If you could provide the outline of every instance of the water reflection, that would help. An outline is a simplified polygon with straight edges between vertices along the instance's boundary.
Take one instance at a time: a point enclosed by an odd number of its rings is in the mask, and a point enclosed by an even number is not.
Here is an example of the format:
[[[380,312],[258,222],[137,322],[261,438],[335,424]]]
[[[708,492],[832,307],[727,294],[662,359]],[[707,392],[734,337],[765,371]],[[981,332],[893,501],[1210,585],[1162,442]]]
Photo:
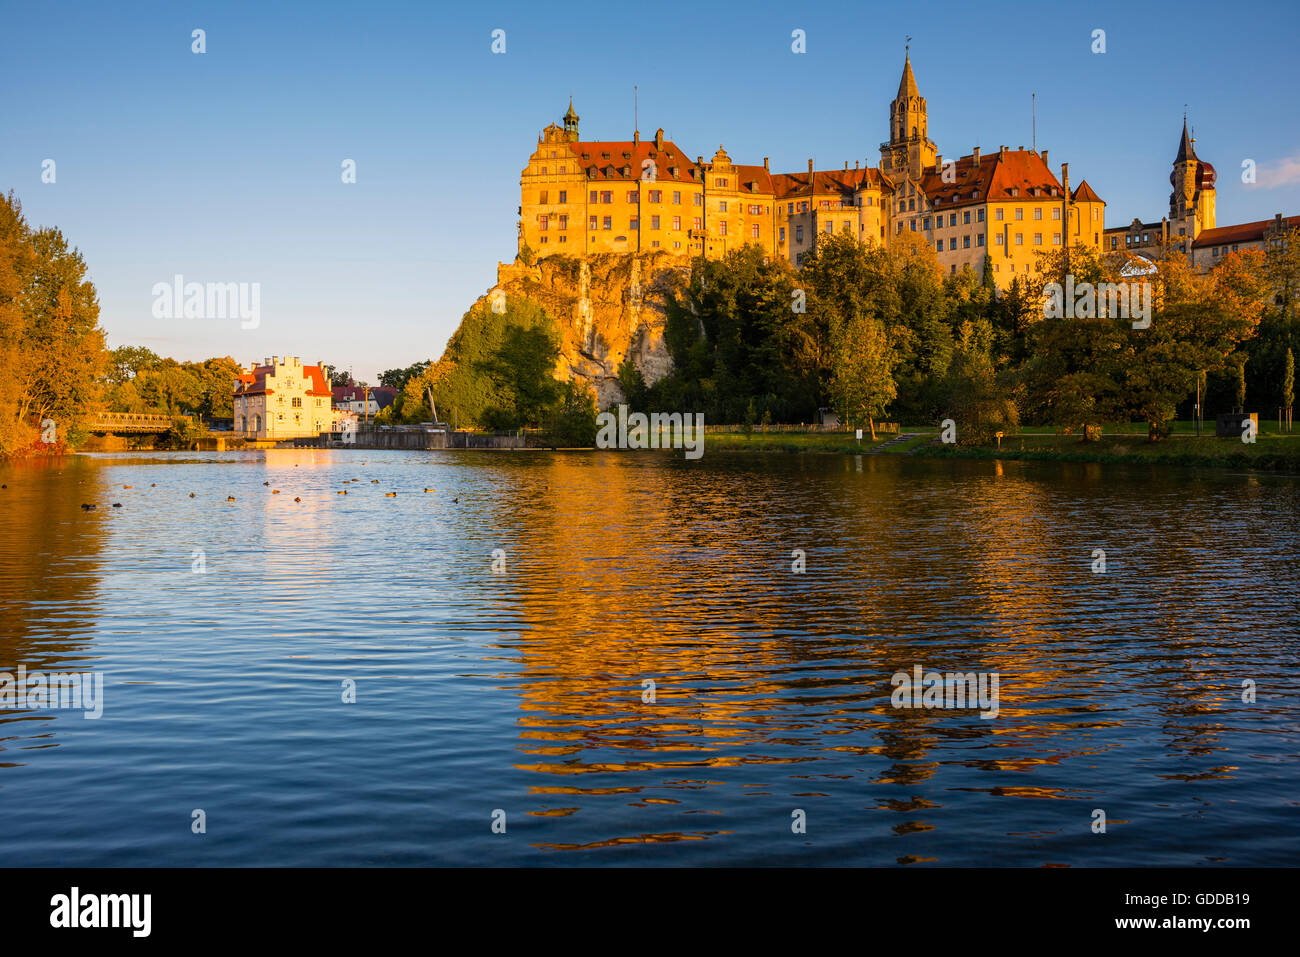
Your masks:
[[[103,724],[1,712],[0,812],[57,830],[58,788],[73,780],[99,807],[61,849],[88,863],[134,855],[158,864],[192,853],[161,821],[201,801],[221,808],[232,840],[209,851],[216,863],[285,862],[494,863],[987,863],[1047,865],[1278,861],[1277,841],[1241,837],[1246,826],[1275,834],[1294,807],[1297,694],[1287,675],[1295,650],[1297,488],[1289,477],[1153,473],[1085,465],[941,462],[882,456],[710,455],[695,463],[672,455],[304,452],[79,458],[41,469],[7,467],[0,521],[0,665],[103,667],[115,680]],[[1000,675],[999,717],[984,721],[975,710],[893,709],[890,675],[916,667]],[[464,826],[412,844],[431,810]],[[493,842],[486,814],[506,808],[513,840]],[[1108,808],[1113,839],[1096,841],[1089,827],[1092,808]],[[62,742],[71,757],[59,766],[26,749]],[[106,760],[128,769],[116,782],[95,776]],[[1244,678],[1262,689],[1254,705],[1240,700]],[[491,571],[493,548],[507,553],[505,574]],[[356,705],[341,704],[340,686],[356,685]],[[807,814],[807,834],[791,830],[795,810]],[[1105,550],[1106,571],[1093,572],[1095,549]]]

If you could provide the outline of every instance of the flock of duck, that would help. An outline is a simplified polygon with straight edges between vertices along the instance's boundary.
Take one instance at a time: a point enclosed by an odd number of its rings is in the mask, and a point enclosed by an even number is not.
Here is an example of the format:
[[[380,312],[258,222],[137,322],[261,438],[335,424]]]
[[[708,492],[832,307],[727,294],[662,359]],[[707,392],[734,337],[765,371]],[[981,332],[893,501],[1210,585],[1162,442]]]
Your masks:
[[[93,503],[82,503],[81,508],[85,511],[97,510],[97,505]],[[358,483],[362,480],[356,478],[344,480],[345,485]],[[396,498],[398,493],[394,491],[384,493],[386,498]],[[281,494],[281,489],[271,488],[271,494],[276,495]],[[236,497],[228,494],[226,502],[236,502]],[[436,489],[427,487],[423,489],[424,493],[434,493]],[[120,502],[114,502],[110,507],[117,508],[123,507]],[[123,490],[132,490],[135,486],[129,485],[122,485]],[[344,489],[336,492],[340,495],[348,495],[348,490]],[[196,492],[189,492],[187,497],[196,498]],[[302,501],[301,497],[295,496],[293,501],[298,503]],[[453,504],[459,504],[459,496],[452,499]],[[379,479],[370,480],[370,484],[379,484]],[[270,481],[263,481],[263,486],[270,487]],[[156,483],[151,483],[150,488],[156,487]],[[7,485],[0,487],[7,488]]]

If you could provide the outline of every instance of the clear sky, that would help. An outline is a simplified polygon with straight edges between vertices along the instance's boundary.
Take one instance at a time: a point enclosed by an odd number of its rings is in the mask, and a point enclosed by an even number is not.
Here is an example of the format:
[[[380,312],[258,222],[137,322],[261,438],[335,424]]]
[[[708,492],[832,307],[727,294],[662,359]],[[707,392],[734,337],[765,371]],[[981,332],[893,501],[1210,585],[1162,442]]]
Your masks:
[[[774,172],[878,162],[908,34],[931,137],[945,156],[1031,144],[1031,93],[1038,93],[1037,140],[1054,167],[1068,160],[1073,184],[1085,177],[1107,203],[1108,226],[1167,213],[1170,173],[1186,103],[1199,155],[1217,168],[1219,225],[1300,213],[1300,6],[1293,2],[1209,3],[863,3],[526,3],[336,2],[110,3],[1,0],[0,188],[17,192],[30,222],[60,227],[87,259],[111,345],[136,344],[185,360],[230,354],[242,362],[283,353],[353,368],[358,378],[439,355],[466,308],[494,284],[497,261],[514,257],[520,173],[543,125],[559,119],[572,92],[584,139],[630,138],[636,83],[642,133],[661,127],[689,155],[710,155],[722,143],[736,162],[771,161]],[[233,320],[154,318],[152,287],[178,274],[188,281],[261,283],[261,323],[253,330]],[[792,53],[792,30],[806,30],[807,53]],[[357,183],[341,183],[343,160],[356,160]],[[506,30],[506,53],[492,54],[492,30]],[[1241,163],[1257,163],[1257,184],[1242,184]],[[194,29],[206,30],[206,54],[192,53]],[[1106,53],[1092,53],[1095,29],[1105,30]],[[55,183],[41,182],[45,159],[55,160]]]

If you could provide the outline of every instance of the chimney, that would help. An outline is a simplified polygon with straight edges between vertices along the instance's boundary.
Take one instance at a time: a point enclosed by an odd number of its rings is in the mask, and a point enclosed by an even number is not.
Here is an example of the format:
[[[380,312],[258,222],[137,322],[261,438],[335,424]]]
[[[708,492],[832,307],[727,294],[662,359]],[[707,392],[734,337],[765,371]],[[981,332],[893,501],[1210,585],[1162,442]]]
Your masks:
[[[634,145],[639,144],[639,130],[634,130],[634,134],[633,141]]]
[[[1067,200],[1070,194],[1069,189],[1069,170],[1068,163],[1063,163],[1061,168],[1062,174],[1062,183]]]
[[[656,132],[654,141],[655,143],[656,150],[662,150],[664,141],[664,132],[662,128],[658,128]]]
[[[808,161],[808,172],[811,178],[814,171],[814,161],[810,158]]]
[[[936,170],[941,172],[944,166],[943,162],[943,158],[942,154],[936,154],[935,167]]]
[[[1005,159],[1007,151],[1007,147],[1004,145],[1000,145],[1000,158]]]
[[[859,160],[855,159],[854,164],[854,169],[857,170],[859,169]]]
[[[981,150],[979,146],[975,146],[973,149],[973,162],[975,167],[978,168],[980,164]]]
[[[770,171],[769,166],[769,157],[764,157],[763,164],[765,171]]]
[[[848,172],[848,162],[847,159],[844,163],[844,171]]]
[[[1045,165],[1049,164],[1048,163],[1048,150],[1044,149],[1041,154],[1042,158]]]

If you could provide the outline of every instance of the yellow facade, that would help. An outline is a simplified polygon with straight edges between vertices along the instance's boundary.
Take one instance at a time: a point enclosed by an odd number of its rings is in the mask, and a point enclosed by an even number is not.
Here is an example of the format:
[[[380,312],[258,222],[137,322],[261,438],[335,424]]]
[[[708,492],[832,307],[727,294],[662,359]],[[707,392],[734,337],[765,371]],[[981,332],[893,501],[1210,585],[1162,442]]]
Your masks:
[[[799,266],[825,234],[851,235],[863,242],[887,244],[904,231],[916,233],[934,248],[945,273],[969,268],[981,275],[988,254],[998,287],[1034,270],[1035,254],[1066,244],[1102,245],[1106,204],[1083,182],[1072,193],[1065,165],[1059,182],[1047,165],[1047,151],[1002,148],[984,157],[978,148],[956,160],[945,160],[928,136],[927,106],[918,89],[908,56],[890,113],[889,140],[881,144],[878,166],[817,171],[810,160],[806,173],[772,174],[766,158],[761,166],[736,164],[721,145],[708,162],[701,155],[692,160],[659,130],[652,140],[582,141],[572,102],[562,121],[543,130],[521,179],[519,245],[536,256],[655,251],[715,258],[749,243]]]

